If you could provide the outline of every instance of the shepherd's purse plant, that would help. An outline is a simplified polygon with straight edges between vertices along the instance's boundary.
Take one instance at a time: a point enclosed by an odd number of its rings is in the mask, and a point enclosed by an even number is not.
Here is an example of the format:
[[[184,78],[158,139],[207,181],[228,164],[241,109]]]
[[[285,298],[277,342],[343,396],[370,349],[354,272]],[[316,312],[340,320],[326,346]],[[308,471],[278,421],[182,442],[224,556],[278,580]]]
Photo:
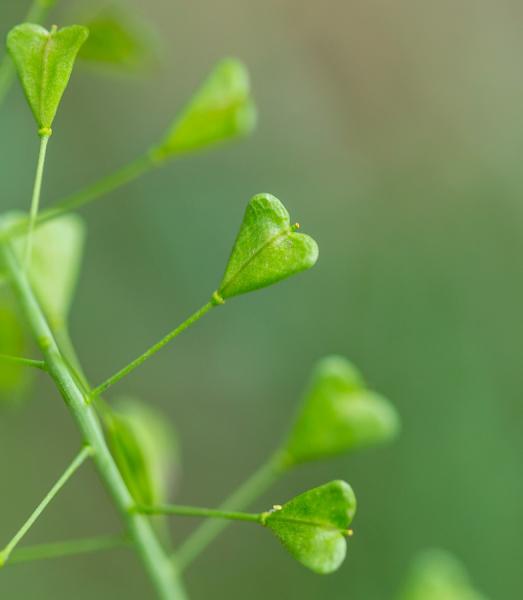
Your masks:
[[[138,554],[160,599],[183,600],[189,597],[183,582],[183,572],[231,521],[243,521],[247,527],[263,527],[278,540],[293,558],[319,575],[334,572],[344,561],[357,505],[353,489],[345,480],[322,482],[283,503],[271,505],[261,512],[245,512],[260,494],[297,465],[332,457],[392,440],[399,431],[399,418],[391,402],[371,389],[358,369],[343,356],[325,356],[314,368],[289,431],[266,462],[217,509],[170,504],[170,483],[177,469],[176,439],[168,422],[156,408],[134,398],[110,399],[106,394],[118,388],[118,382],[203,317],[240,296],[274,284],[313,267],[318,260],[318,247],[313,238],[302,232],[280,200],[269,193],[257,193],[247,202],[232,251],[221,278],[219,272],[204,304],[150,348],[101,382],[92,385],[79,361],[68,328],[68,318],[81,260],[86,227],[75,211],[102,198],[150,170],[166,164],[180,156],[250,134],[257,120],[247,69],[239,60],[230,57],[219,62],[168,129],[166,135],[130,164],[62,200],[40,209],[47,150],[51,149],[55,117],[62,101],[67,101],[67,89],[77,60],[96,60],[109,63],[134,64],[139,41],[113,16],[92,21],[92,37],[82,24],[46,29],[41,25],[54,0],[34,0],[27,22],[13,27],[7,37],[7,51],[0,64],[0,104],[17,74],[33,118],[39,149],[28,213],[7,212],[0,217],[0,273],[2,289],[0,317],[2,327],[0,388],[5,384],[10,394],[24,380],[20,373],[38,369],[53,381],[80,432],[79,451],[28,518],[0,550],[0,568],[23,562],[98,551],[125,545]],[[121,518],[122,532],[84,539],[54,540],[39,546],[23,545],[24,537],[53,499],[86,461],[93,461]],[[203,518],[202,523],[173,551],[167,537],[165,516]],[[32,359],[23,355],[18,312],[40,355]]]

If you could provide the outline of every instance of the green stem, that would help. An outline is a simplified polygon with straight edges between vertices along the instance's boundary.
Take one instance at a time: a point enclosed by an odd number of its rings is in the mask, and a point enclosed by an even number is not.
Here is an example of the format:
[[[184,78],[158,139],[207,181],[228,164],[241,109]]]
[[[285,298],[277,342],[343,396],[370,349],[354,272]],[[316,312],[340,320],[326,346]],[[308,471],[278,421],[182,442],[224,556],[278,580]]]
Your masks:
[[[248,521],[262,523],[262,514],[258,514],[232,511],[226,511],[219,509],[213,509],[181,505],[171,505],[143,506],[139,505],[135,507],[136,511],[142,514],[155,515],[174,515],[188,517],[194,517],[218,519]]]
[[[206,304],[158,342],[126,366],[106,380],[92,391],[91,398],[94,398],[103,393],[110,387],[119,381],[164,347],[168,343],[201,318],[211,309],[217,304],[212,300]]]
[[[161,600],[185,600],[186,596],[175,567],[165,553],[147,517],[133,512],[134,500],[116,465],[108,447],[94,407],[88,405],[89,395],[78,382],[61,353],[43,312],[37,300],[25,273],[18,264],[11,251],[0,245],[0,253],[4,260],[5,267],[11,279],[12,287],[30,328],[44,356],[49,372],[76,422],[86,443],[93,449],[93,460],[125,523],[130,537],[146,568]]]
[[[85,386],[88,386],[87,380],[83,372],[81,372],[81,365],[76,350],[72,341],[67,323],[61,322],[55,325],[54,332],[58,345],[62,353],[67,359],[76,371],[78,371],[78,376],[82,381]]]
[[[45,362],[40,360],[35,360],[23,357],[14,356],[2,354],[0,354],[0,360],[6,361],[21,365],[35,368],[46,371],[47,370]]]
[[[0,66],[0,105],[1,105],[7,94],[13,81],[15,73],[14,65],[9,55],[6,53],[2,59]],[[51,6],[45,6],[38,0],[34,0],[24,20],[26,22],[37,23],[43,20]]]
[[[90,386],[81,365],[74,345],[71,339],[67,323],[61,322],[56,324],[53,331],[57,344],[64,359],[68,364],[71,372],[75,375],[76,380],[88,395],[90,392]]]
[[[11,553],[17,545],[27,533],[46,508],[67,482],[89,456],[92,455],[92,449],[86,445],[80,452],[65,471],[26,521],[0,553],[0,567],[8,560]]]
[[[129,545],[129,540],[122,536],[102,536],[98,537],[49,543],[26,547],[15,550],[9,559],[7,565],[15,564],[77,555],[130,546]]]
[[[50,136],[51,135],[42,135],[41,137],[39,155],[33,189],[28,227],[26,243],[25,262],[26,269],[28,268],[30,263],[32,247],[32,236],[38,214],[43,176],[47,146]]]
[[[39,223],[47,221],[77,209],[104,196],[122,186],[136,179],[143,174],[158,164],[150,151],[130,163],[81,190],[69,196],[58,202],[48,209],[42,212],[38,220]]]
[[[276,455],[259,468],[255,473],[224,501],[220,508],[222,510],[227,510],[233,507],[241,509],[247,506],[271,486],[286,471],[286,465],[280,454]],[[177,568],[180,573],[191,564],[196,557],[228,526],[227,521],[206,521],[195,530],[183,543],[175,554],[174,558]]]
[[[107,194],[132,181],[160,164],[152,151],[150,151],[135,160],[107,176],[68,196],[40,213],[35,222],[39,225],[68,213],[101,198]],[[0,234],[0,242],[6,241],[16,236],[26,234],[29,222],[27,218],[19,220],[3,230]]]
[[[137,178],[159,164],[158,158],[150,151],[116,171],[77,192],[65,198],[39,214],[36,220],[36,224],[41,224],[70,212],[96,200]],[[28,219],[21,219],[0,233],[0,242],[5,241],[15,236],[24,234],[28,227]]]

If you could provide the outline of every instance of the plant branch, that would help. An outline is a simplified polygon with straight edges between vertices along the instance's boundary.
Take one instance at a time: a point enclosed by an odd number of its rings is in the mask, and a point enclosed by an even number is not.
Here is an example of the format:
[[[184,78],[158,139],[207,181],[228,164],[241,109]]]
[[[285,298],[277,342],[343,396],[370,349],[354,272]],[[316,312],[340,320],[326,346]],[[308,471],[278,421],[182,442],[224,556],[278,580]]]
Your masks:
[[[225,511],[233,507],[241,509],[247,506],[265,491],[274,484],[277,479],[284,473],[287,467],[281,455],[277,454],[264,464],[221,504],[220,509]],[[180,573],[192,563],[205,549],[228,525],[227,521],[212,520],[204,522],[184,541],[174,556],[175,563]]]
[[[183,505],[164,505],[152,506],[136,505],[133,510],[142,514],[155,515],[172,515],[186,517],[196,517],[203,518],[220,519],[232,521],[239,521],[254,522],[266,527],[268,518],[275,512],[282,510],[283,506],[275,505],[271,510],[260,513],[249,513],[234,511],[225,511],[218,509],[203,508]],[[322,529],[337,532],[347,537],[351,537],[354,534],[352,529],[340,528],[325,522],[323,519],[306,518],[287,516],[279,516],[279,521],[285,523]]]
[[[153,168],[158,164],[158,159],[154,157],[152,152],[148,152],[130,163],[77,192],[65,198],[39,214],[36,219],[36,224],[41,224],[70,212],[103,197],[107,194],[132,181]],[[0,233],[0,242],[7,240],[27,232],[30,220],[24,217]]]
[[[174,565],[166,555],[147,517],[131,511],[135,503],[108,448],[99,420],[93,407],[88,405],[89,395],[78,382],[61,353],[44,314],[37,300],[25,273],[20,267],[11,251],[0,244],[0,252],[11,281],[13,290],[31,330],[44,356],[49,372],[66,403],[80,430],[85,441],[94,451],[93,460],[125,523],[130,537],[149,574],[159,596],[163,600],[185,600],[186,596]]]
[[[27,533],[49,504],[88,457],[92,454],[92,450],[89,446],[85,446],[75,458],[30,516],[27,520],[0,553],[0,567],[3,566],[16,546]]]
[[[31,367],[46,371],[47,369],[45,362],[41,360],[36,360],[23,357],[14,356],[2,354],[0,354],[0,360],[11,362],[17,364]]]
[[[32,236],[38,214],[43,176],[47,146],[51,134],[47,134],[41,136],[39,153],[31,203],[29,220],[26,243],[25,256],[25,266],[27,270],[30,264],[32,245]]]
[[[48,209],[42,212],[38,221],[40,223],[50,220],[77,209],[98,199],[134,180],[153,168],[158,164],[157,159],[153,156],[151,152],[147,152],[133,161],[81,190],[59,201]]]
[[[74,556],[117,548],[128,547],[130,543],[129,539],[121,535],[119,536],[103,536],[74,540],[70,540],[37,545],[16,549],[11,555],[7,563],[9,565],[70,556]]]
[[[232,511],[228,511],[182,505],[169,505],[149,506],[137,505],[134,510],[142,514],[155,515],[173,515],[187,517],[194,517],[218,519],[247,521],[261,523],[262,521],[262,514],[258,514]]]
[[[101,198],[107,194],[136,179],[159,164],[151,150],[123,167],[65,198],[40,213],[36,220],[36,224],[41,224],[70,212]],[[26,218],[18,221],[0,233],[0,242],[5,241],[13,237],[26,233],[30,221]]]
[[[216,306],[216,302],[213,300],[206,304],[158,342],[126,366],[106,380],[92,391],[90,399],[94,399],[134,370],[164,347],[168,343],[201,318],[211,309]]]

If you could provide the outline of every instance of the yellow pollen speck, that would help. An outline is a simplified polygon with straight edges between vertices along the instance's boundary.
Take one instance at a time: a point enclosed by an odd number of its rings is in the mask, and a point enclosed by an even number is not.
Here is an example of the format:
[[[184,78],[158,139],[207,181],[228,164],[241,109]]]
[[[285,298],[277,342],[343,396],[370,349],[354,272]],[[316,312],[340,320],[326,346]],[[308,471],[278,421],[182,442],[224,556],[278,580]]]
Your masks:
[[[347,535],[350,537],[352,537],[354,533],[352,529],[348,529],[347,531]]]
[[[276,510],[277,511],[282,509],[282,506],[278,504],[274,504],[276,505],[273,505],[273,510]]]

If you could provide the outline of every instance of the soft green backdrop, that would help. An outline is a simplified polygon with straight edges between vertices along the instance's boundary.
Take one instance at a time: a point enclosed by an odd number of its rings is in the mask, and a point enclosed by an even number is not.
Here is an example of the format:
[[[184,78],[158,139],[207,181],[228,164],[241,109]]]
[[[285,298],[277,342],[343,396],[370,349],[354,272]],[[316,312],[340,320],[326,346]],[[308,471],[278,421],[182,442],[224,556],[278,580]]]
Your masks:
[[[219,281],[247,199],[258,191],[270,191],[284,201],[297,221],[320,242],[320,262],[310,272],[266,290],[234,300],[212,314],[113,390],[140,396],[168,412],[180,434],[184,464],[177,501],[215,505],[265,458],[283,433],[314,360],[329,352],[343,353],[357,363],[373,386],[394,400],[403,416],[404,433],[396,445],[296,471],[256,504],[261,510],[306,488],[341,476],[357,490],[359,509],[346,563],[335,576],[317,577],[293,561],[266,532],[244,524],[233,525],[190,570],[187,582],[193,598],[391,600],[415,552],[436,544],[460,555],[479,587],[494,600],[521,597],[522,424],[523,252],[523,71],[522,4],[514,0],[442,0],[430,3],[413,0],[342,0],[311,3],[299,0],[147,1],[127,2],[159,31],[162,60],[150,77],[115,77],[83,67],[76,70],[54,126],[44,187],[43,205],[126,162],[159,136],[217,58],[236,54],[249,64],[261,116],[257,133],[249,140],[178,161],[83,211],[89,226],[87,251],[73,315],[73,333],[91,380],[99,383],[201,305]],[[38,377],[33,398],[19,409],[0,413],[0,540],[7,540],[74,454],[79,439],[61,400],[44,377]],[[13,567],[0,572],[0,598],[18,600],[152,598],[139,562],[123,551],[91,557]],[[17,85],[0,113],[0,209],[28,206],[37,148],[32,118]],[[119,524],[94,472],[88,467],[65,490],[27,538],[33,542],[116,530]],[[0,34],[23,17],[25,0],[1,0]],[[93,2],[68,3],[49,21],[66,25]],[[174,521],[180,539],[195,522]]]

